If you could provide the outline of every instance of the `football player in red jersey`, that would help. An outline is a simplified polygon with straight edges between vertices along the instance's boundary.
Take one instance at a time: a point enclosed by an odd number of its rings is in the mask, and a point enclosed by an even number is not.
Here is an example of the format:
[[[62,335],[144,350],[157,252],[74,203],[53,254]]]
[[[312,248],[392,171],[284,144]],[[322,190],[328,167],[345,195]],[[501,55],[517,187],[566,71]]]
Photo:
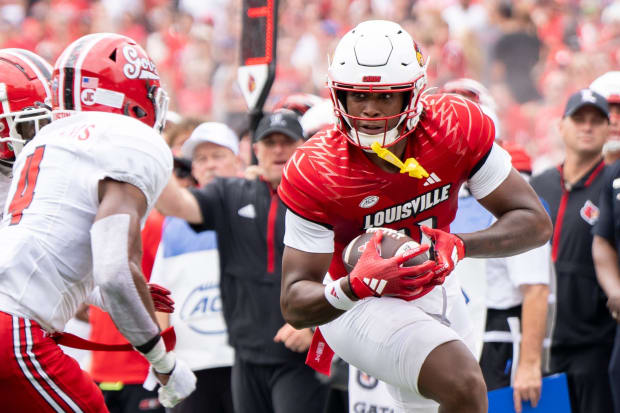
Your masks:
[[[337,46],[328,71],[328,84],[339,120],[335,128],[319,133],[300,147],[286,165],[278,193],[287,207],[281,305],[285,319],[297,328],[319,325],[306,362],[321,370],[328,370],[330,356],[334,350],[340,357],[369,374],[385,381],[398,406],[408,411],[425,412],[436,411],[487,412],[486,390],[480,369],[471,351],[471,329],[456,279],[448,276],[458,261],[466,257],[491,257],[515,254],[545,243],[551,235],[551,222],[533,190],[510,165],[510,156],[494,142],[494,124],[475,103],[456,95],[421,95],[426,85],[426,62],[412,38],[397,24],[386,21],[365,21],[346,34]],[[426,245],[402,257],[382,259],[376,249],[382,235],[375,236],[350,274],[345,273],[340,254],[349,241],[368,228],[382,226],[405,231],[423,244],[432,244],[434,259],[414,267],[399,267],[411,255],[426,251]],[[499,219],[491,228],[471,234],[450,234],[449,228],[457,206],[457,190],[466,181],[475,197]]]

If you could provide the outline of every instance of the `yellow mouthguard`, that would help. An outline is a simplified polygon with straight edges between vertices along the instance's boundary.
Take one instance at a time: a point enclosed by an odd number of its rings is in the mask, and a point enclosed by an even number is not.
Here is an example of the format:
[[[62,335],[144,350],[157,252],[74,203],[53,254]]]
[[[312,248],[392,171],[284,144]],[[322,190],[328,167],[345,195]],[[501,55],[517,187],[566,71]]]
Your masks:
[[[429,176],[428,172],[425,170],[415,158],[407,158],[404,163],[396,156],[386,148],[384,148],[376,141],[371,144],[371,149],[382,159],[401,169],[399,173],[408,173],[410,177],[421,179]]]

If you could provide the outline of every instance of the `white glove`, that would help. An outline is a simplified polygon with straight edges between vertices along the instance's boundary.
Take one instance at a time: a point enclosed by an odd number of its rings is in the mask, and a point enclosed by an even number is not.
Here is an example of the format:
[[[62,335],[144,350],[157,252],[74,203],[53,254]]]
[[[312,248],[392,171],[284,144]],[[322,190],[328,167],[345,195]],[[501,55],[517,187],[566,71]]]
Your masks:
[[[166,385],[162,385],[156,377],[152,366],[149,370],[149,374],[145,380],[144,387],[152,390],[156,381],[161,385],[158,391],[158,397],[159,401],[164,407],[171,408],[190,395],[195,390],[197,378],[184,361],[177,358],[175,366]]]

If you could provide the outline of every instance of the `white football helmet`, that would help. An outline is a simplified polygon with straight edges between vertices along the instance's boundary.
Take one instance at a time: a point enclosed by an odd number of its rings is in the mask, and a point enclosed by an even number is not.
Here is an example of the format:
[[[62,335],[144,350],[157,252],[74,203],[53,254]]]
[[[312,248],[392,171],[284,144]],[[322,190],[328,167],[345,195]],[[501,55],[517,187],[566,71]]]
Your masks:
[[[600,76],[591,83],[590,89],[598,93],[607,99],[608,103],[616,103],[620,104],[620,71],[610,71]]]
[[[409,135],[418,123],[422,110],[422,106],[419,99],[427,83],[426,70],[427,65],[415,41],[399,24],[390,21],[374,20],[361,23],[343,36],[337,46],[328,69],[328,86],[338,119],[337,126],[353,144],[367,150],[373,142],[377,141],[384,147],[389,147]],[[351,91],[370,93],[388,93],[401,92],[409,93],[401,112],[392,116],[367,118],[353,116],[347,113],[344,94]],[[362,133],[357,130],[356,125],[360,121],[385,121],[383,133],[374,135]],[[399,118],[397,126],[387,131],[388,123],[393,118]]]

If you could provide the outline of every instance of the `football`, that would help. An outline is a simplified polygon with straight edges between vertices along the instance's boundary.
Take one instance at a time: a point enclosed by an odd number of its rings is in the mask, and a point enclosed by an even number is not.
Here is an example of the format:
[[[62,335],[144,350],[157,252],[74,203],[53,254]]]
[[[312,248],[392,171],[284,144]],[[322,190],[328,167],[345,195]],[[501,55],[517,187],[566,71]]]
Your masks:
[[[365,233],[358,236],[348,243],[343,251],[342,258],[346,271],[351,272],[365,249],[368,242],[372,237],[376,231],[383,231],[384,235],[380,245],[380,255],[384,258],[390,258],[403,253],[410,249],[415,248],[420,245],[407,235],[392,229],[380,227],[381,228],[370,228]],[[405,262],[402,266],[413,266],[422,264],[429,259],[428,251],[416,256]]]

